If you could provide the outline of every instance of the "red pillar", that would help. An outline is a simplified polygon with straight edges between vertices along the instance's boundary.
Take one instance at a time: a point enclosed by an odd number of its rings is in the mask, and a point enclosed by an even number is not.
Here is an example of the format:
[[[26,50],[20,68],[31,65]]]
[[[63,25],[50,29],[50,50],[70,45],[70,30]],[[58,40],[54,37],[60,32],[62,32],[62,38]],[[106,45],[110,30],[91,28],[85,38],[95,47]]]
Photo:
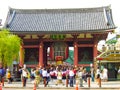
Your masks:
[[[74,66],[78,66],[78,45],[75,41],[74,44]]]
[[[20,61],[19,65],[22,66],[23,66],[23,62],[24,64],[23,59],[23,46],[21,44],[20,49],[20,54],[19,52],[20,57]]]
[[[95,42],[93,46],[93,64],[95,68],[96,70],[97,68],[97,63],[95,63],[98,51],[97,50],[97,42]]]
[[[50,55],[49,53],[50,58],[54,59],[53,53],[54,53],[53,47],[51,45],[50,48]]]
[[[39,66],[43,66],[43,42],[41,42],[39,48]]]
[[[97,43],[94,43],[93,50],[93,54],[94,60],[97,56],[97,52],[98,54],[97,49]]]
[[[69,55],[69,49],[68,45],[66,45],[65,52],[65,59],[67,59]]]

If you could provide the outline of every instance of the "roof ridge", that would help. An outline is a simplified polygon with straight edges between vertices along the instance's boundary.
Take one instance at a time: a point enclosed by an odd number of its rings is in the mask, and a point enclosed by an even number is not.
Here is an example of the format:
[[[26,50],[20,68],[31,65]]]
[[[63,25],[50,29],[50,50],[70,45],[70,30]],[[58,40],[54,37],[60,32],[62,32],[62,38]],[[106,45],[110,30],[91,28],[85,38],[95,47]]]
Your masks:
[[[71,12],[79,12],[77,11],[84,12],[89,12],[87,11],[92,12],[99,11],[103,11],[103,7],[104,8],[107,10],[111,9],[110,8],[110,4],[109,6],[96,7],[84,8],[60,8],[46,9],[47,8],[39,9],[22,9],[18,8],[17,10],[17,8],[13,8],[9,7],[10,12],[11,11],[15,11],[19,13],[29,13],[30,11],[30,14],[32,10],[32,14],[34,11],[35,13],[38,12],[36,13],[43,12],[68,12],[66,13]]]

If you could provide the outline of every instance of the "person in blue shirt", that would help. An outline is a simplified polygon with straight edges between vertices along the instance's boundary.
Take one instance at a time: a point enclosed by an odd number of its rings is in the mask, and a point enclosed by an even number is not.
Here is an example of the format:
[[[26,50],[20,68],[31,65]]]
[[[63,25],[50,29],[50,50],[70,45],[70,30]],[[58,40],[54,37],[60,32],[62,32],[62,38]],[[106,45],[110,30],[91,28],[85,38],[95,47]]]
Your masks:
[[[1,82],[4,87],[4,81],[5,69],[4,70],[1,64],[0,67],[0,84]]]

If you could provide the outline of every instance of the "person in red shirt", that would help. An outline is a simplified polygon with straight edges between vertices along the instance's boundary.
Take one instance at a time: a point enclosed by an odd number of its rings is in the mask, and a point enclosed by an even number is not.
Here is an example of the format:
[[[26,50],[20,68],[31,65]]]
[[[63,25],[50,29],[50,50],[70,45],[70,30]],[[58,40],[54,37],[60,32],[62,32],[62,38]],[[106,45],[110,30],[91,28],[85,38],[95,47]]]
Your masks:
[[[76,79],[75,79],[77,71],[77,67],[75,66],[73,70],[74,74],[73,81],[74,84],[76,84]]]

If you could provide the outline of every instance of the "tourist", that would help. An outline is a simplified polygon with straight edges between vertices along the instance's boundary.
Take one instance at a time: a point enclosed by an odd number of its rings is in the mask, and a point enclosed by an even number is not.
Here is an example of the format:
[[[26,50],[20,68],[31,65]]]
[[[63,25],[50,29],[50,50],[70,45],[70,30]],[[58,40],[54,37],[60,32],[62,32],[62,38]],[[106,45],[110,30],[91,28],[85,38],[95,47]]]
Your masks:
[[[31,80],[34,80],[35,78],[35,69],[33,67],[31,70]]]
[[[96,71],[96,80],[99,85],[99,80],[100,80],[102,76],[100,68],[98,67]]]
[[[1,82],[4,87],[4,79],[5,71],[0,63],[0,84]]]
[[[62,81],[62,72],[58,67],[57,74],[57,80],[56,85],[61,84],[63,84],[64,85]]]
[[[83,73],[83,77],[82,77],[85,82],[87,82],[87,72],[85,67],[84,66],[82,71]]]
[[[70,68],[69,75],[70,83],[70,87],[73,87],[73,82],[74,76],[74,72],[72,68]]]
[[[48,84],[47,79],[47,69],[44,67],[42,71],[42,75],[44,84],[46,86]]]
[[[76,84],[76,77],[75,79],[77,71],[77,67],[76,65],[73,69],[74,74],[73,83]]]
[[[102,72],[103,77],[103,81],[107,81],[108,79],[108,71],[106,67],[105,66]]]
[[[26,85],[26,84],[28,77],[29,71],[27,69],[25,63],[22,70],[22,77],[23,87],[27,86]]]
[[[12,83],[12,79],[10,70],[8,70],[7,74],[8,84]]]
[[[96,73],[97,78],[101,77],[100,76],[100,68],[98,66]]]
[[[90,71],[92,82],[94,82],[94,78],[95,74],[94,76],[94,70],[93,66],[91,66]]]
[[[35,72],[36,76],[35,74],[34,84],[36,85],[37,88],[40,82],[40,78],[41,80],[39,73],[39,71],[37,69]]]
[[[54,69],[51,67],[50,70],[50,75],[52,82],[55,77]]]
[[[51,79],[50,74],[50,69],[48,67],[47,72],[47,85],[48,85]]]
[[[80,83],[80,87],[83,87],[83,77],[82,79],[83,75],[83,68],[80,68],[78,72],[79,81]]]

